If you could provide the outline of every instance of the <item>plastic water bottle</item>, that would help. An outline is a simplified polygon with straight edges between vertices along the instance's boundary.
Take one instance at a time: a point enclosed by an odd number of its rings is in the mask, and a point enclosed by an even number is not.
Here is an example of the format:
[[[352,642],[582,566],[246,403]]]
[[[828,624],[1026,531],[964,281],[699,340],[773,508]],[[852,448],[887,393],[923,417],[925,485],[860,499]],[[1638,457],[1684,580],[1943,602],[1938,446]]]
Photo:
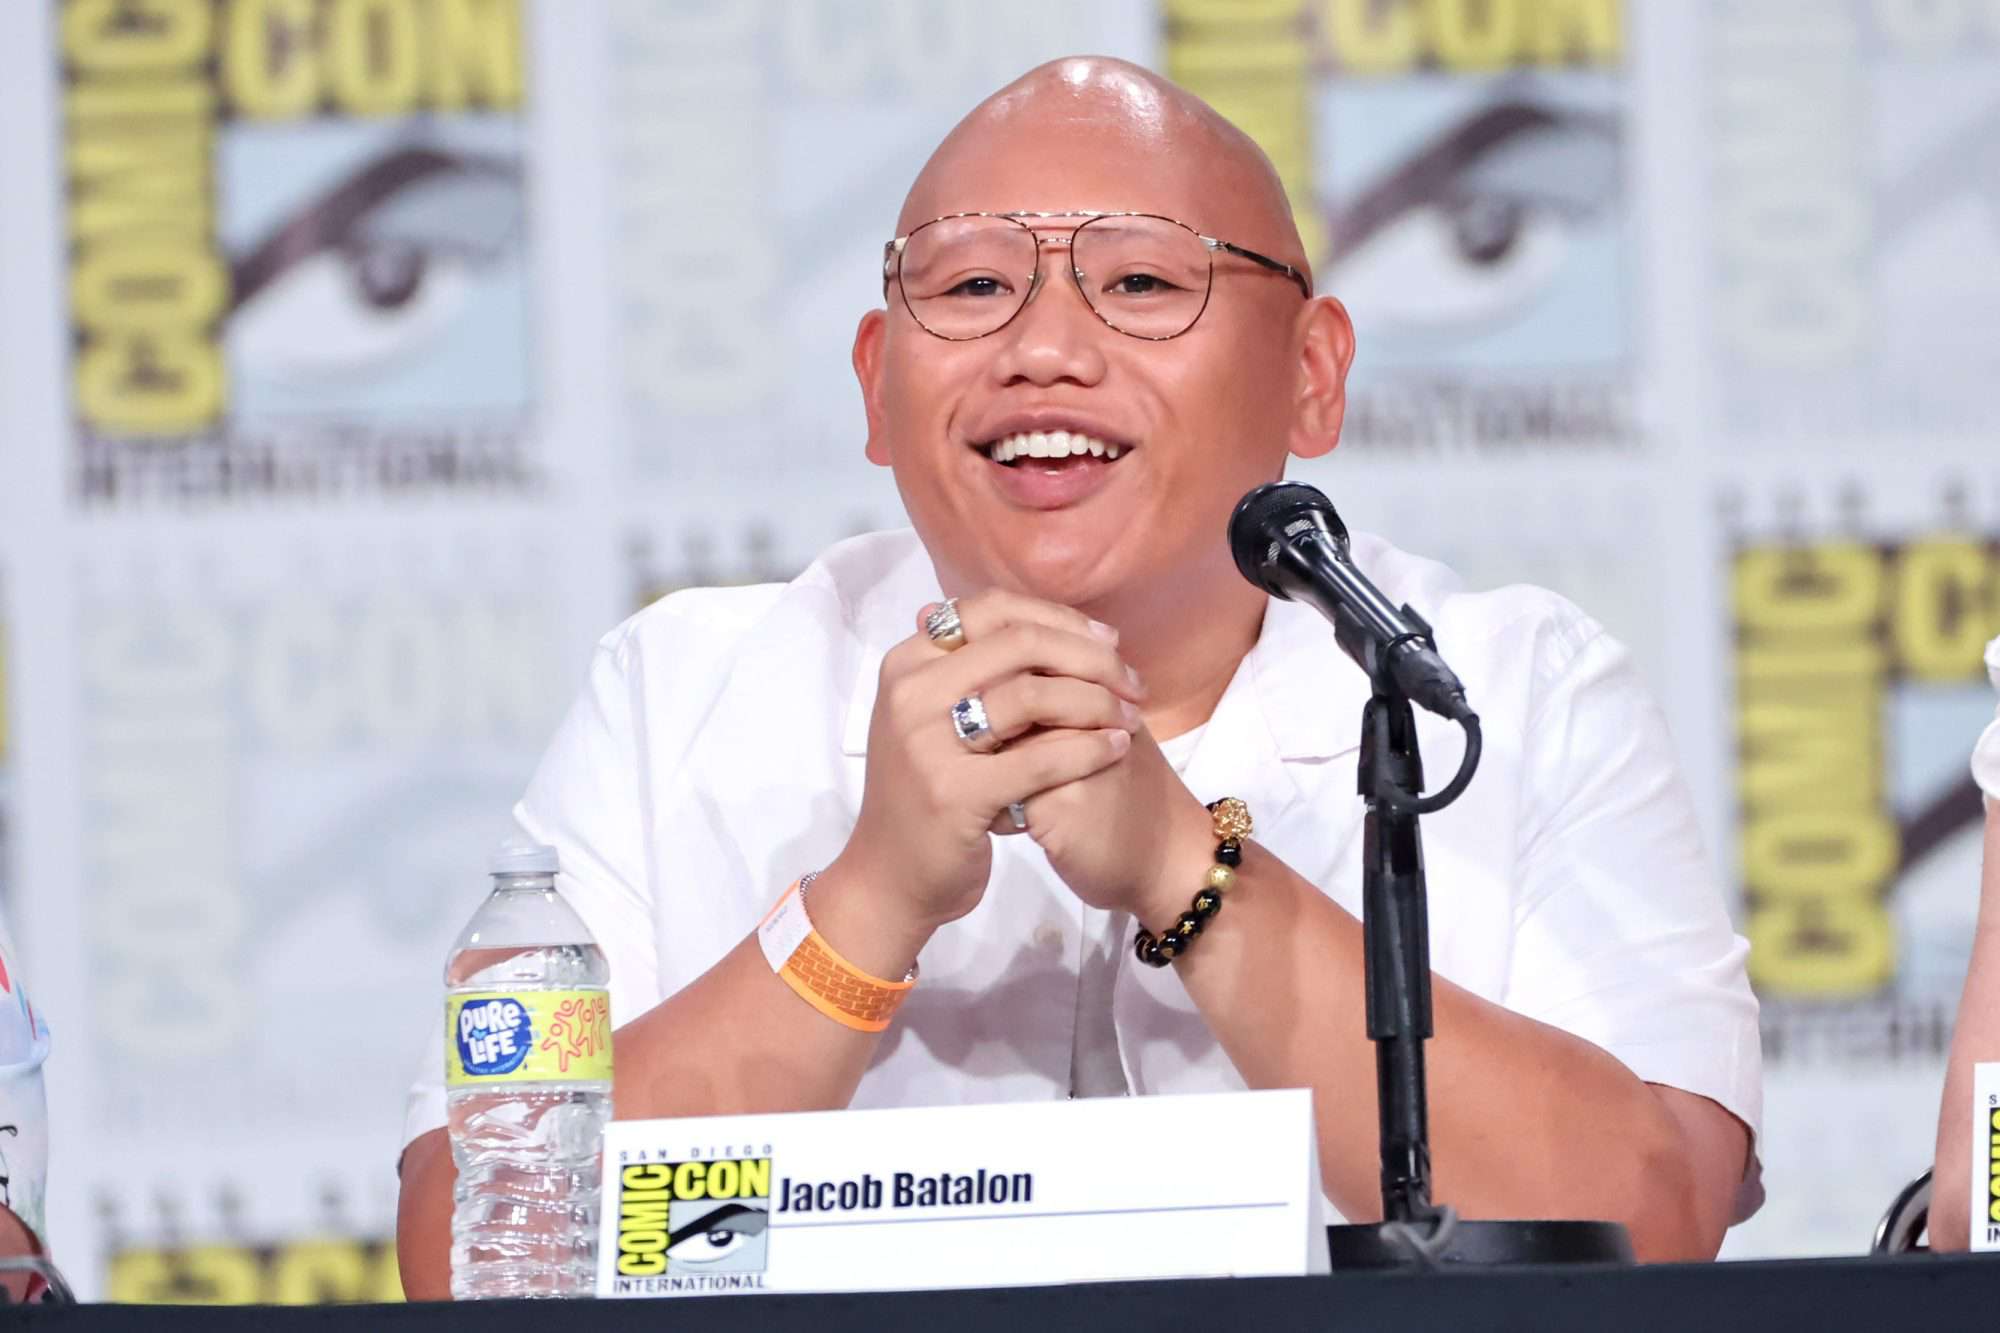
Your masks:
[[[611,1110],[612,1062],[607,962],[581,919],[555,891],[555,849],[523,841],[504,844],[492,860],[493,891],[460,934],[446,968],[446,1077],[449,1132],[457,1171],[452,1232],[452,1293],[455,1299],[589,1296],[595,1288],[602,1135]]]

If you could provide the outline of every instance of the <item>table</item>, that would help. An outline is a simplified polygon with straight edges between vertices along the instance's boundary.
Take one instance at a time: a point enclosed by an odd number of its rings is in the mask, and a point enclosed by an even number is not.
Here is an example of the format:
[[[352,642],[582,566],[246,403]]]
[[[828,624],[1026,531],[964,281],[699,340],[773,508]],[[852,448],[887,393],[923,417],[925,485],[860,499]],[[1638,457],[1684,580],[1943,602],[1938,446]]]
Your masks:
[[[1565,1267],[1402,1273],[1346,1273],[1324,1278],[1208,1280],[857,1295],[714,1297],[671,1300],[291,1307],[182,1307],[96,1306],[0,1311],[0,1328],[64,1329],[80,1333],[334,1333],[374,1329],[394,1333],[658,1333],[662,1330],[752,1328],[761,1333],[883,1333],[905,1329],[934,1333],[1044,1333],[1073,1327],[1099,1332],[1199,1328],[1211,1333],[1235,1329],[1432,1330],[1697,1330],[1701,1333],[1807,1333],[1830,1328],[1898,1330],[1989,1325],[2000,1310],[2000,1257],[1912,1255],[1899,1257],[1635,1267]]]

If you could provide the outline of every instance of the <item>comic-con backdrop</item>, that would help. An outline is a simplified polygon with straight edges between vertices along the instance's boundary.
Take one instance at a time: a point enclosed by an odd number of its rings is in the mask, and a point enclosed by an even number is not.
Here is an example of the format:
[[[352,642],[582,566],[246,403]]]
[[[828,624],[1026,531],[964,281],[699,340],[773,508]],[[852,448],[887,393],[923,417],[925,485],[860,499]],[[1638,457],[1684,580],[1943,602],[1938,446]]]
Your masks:
[[[927,149],[984,92],[1057,53],[1107,51],[1168,71],[1256,135],[1283,173],[1324,289],[1347,300],[1361,336],[1345,443],[1308,470],[1353,522],[1456,565],[1475,584],[1539,581],[1571,595],[1633,644],[1671,719],[1765,1004],[1767,1206],[1729,1239],[1730,1256],[1857,1252],[1897,1187],[1927,1164],[1942,1060],[1975,907],[1978,805],[1963,762],[1990,704],[1977,662],[2000,605],[2000,7],[1989,0],[865,0],[26,0],[0,9],[0,621],[0,890],[54,1029],[54,1253],[86,1291],[120,1299],[317,1301],[388,1296],[401,1093],[422,1052],[446,945],[482,890],[482,860],[603,629],[676,586],[786,578],[832,539],[900,521],[893,486],[865,462],[846,350],[858,312],[879,301],[879,246]]]

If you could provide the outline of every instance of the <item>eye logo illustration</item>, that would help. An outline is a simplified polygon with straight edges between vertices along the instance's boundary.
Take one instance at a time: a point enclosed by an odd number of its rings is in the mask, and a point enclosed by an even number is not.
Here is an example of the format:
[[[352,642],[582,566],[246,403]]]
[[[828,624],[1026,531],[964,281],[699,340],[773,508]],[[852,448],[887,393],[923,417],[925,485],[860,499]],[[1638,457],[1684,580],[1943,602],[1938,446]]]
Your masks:
[[[768,1214],[763,1203],[701,1201],[675,1202],[670,1213],[670,1235],[666,1251],[670,1271],[739,1272],[761,1271],[766,1267]]]
[[[510,257],[521,245],[524,212],[519,161],[503,156],[406,145],[367,160],[278,222],[232,264],[232,336],[249,374],[306,389],[368,377],[414,352],[459,316],[482,274]]]
[[[764,1236],[771,1219],[762,1206],[751,1203],[679,1203],[672,1214],[672,1232],[666,1244],[666,1255],[676,1269],[700,1267],[709,1271],[743,1273],[764,1268]],[[682,1222],[684,1211],[693,1217]]]
[[[1464,114],[1363,184],[1330,218],[1332,283],[1359,319],[1388,332],[1435,336],[1482,333],[1520,318],[1560,277],[1577,235],[1601,224],[1620,195],[1620,131],[1611,114],[1542,103],[1515,92]]]

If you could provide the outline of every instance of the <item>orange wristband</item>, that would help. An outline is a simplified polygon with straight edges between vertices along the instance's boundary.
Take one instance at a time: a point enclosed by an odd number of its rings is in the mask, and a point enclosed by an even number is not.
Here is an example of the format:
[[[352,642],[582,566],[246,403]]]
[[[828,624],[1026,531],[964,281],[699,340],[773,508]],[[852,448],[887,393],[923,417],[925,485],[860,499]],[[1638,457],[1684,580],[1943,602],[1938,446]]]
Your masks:
[[[790,885],[757,929],[759,944],[775,973],[805,1001],[833,1020],[861,1032],[883,1031],[915,983],[916,967],[900,982],[887,981],[860,970],[847,961],[814,930],[805,909],[804,888],[816,876],[808,875]]]

